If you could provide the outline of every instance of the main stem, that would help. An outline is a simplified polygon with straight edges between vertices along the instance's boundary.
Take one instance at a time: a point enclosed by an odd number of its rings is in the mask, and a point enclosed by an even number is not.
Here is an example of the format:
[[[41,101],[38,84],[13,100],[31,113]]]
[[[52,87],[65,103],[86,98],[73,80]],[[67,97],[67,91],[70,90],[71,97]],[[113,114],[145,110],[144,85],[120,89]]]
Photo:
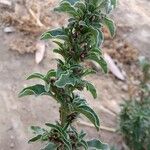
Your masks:
[[[65,127],[66,126],[68,122],[67,121],[67,117],[69,114],[69,109],[67,103],[64,102],[63,105],[62,103],[59,109],[60,115],[60,120],[62,127]]]

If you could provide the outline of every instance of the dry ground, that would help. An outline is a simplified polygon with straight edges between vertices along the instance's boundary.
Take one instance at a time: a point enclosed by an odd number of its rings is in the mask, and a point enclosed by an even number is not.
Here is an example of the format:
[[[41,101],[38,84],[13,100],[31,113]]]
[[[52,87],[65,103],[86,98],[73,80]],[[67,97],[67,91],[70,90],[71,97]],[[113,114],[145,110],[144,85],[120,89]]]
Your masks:
[[[9,43],[12,41],[8,41],[15,37],[12,33],[8,35],[3,32],[3,25],[0,29],[0,150],[12,150],[10,149],[19,150],[36,150],[40,149],[41,145],[31,145],[27,144],[28,138],[32,135],[28,128],[31,125],[43,125],[45,122],[58,120],[58,105],[55,101],[50,98],[44,97],[29,97],[18,99],[17,95],[20,90],[28,84],[35,83],[31,81],[25,81],[26,76],[34,72],[42,72],[44,73],[48,70],[56,67],[56,63],[54,59],[55,56],[49,49],[53,47],[51,44],[48,48],[45,57],[43,61],[40,65],[35,64],[33,54],[28,54],[20,55],[18,52],[10,51]],[[150,24],[149,10],[150,2],[147,0],[128,0],[125,2],[122,0],[120,0],[120,4],[118,8],[113,15],[118,25],[119,35],[140,50],[140,53],[150,58],[150,42],[149,44],[150,36]],[[111,75],[104,75],[99,72],[96,74],[87,78],[94,83],[97,89],[98,96],[97,100],[93,100],[89,93],[84,93],[90,104],[97,112],[101,119],[102,126],[113,128],[117,129],[117,119],[116,115],[120,110],[119,104],[121,103],[123,98],[127,98],[127,90],[126,88],[127,82],[124,83],[116,79]],[[79,125],[79,128],[85,128],[88,133],[88,138],[96,137],[100,137],[104,141],[116,146],[120,148],[122,141],[121,137],[117,134],[109,131],[103,130],[97,133],[94,128],[83,125]],[[53,18],[57,23],[57,18]]]

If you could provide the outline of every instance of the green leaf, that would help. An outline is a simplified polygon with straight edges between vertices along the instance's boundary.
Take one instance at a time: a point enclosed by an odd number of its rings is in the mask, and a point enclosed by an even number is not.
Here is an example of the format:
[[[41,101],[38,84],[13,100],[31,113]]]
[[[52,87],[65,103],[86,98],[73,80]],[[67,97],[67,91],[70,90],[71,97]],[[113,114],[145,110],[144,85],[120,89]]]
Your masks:
[[[69,14],[73,16],[77,16],[77,14],[76,9],[71,5],[72,4],[67,1],[62,1],[62,2],[59,7],[58,7],[54,9],[55,11],[64,12]]]
[[[65,0],[67,1],[73,5],[80,0]]]
[[[55,82],[55,85],[60,88],[64,88],[66,85],[70,85],[74,86],[76,82],[75,78],[73,78],[70,76],[70,72],[69,71],[65,74],[61,74],[60,78]]]
[[[84,115],[93,123],[97,130],[99,130],[99,128],[100,124],[99,119],[97,115],[93,110],[94,109],[92,109],[86,104],[84,99],[77,98],[73,100],[73,105],[74,111],[76,111]]]
[[[54,38],[62,39],[63,40],[67,38],[67,36],[64,30],[65,29],[59,28],[57,29],[51,30],[46,32],[42,34],[41,39],[44,40]]]
[[[91,49],[91,52],[97,53],[98,55],[102,55],[101,49],[97,48],[95,48],[95,47]]]
[[[51,128],[57,130],[61,135],[63,132],[63,128],[61,126],[52,124],[50,123],[45,123],[45,125]],[[66,137],[67,136],[65,132],[63,133],[65,133],[64,136]]]
[[[97,72],[95,70],[91,69],[85,69],[83,73],[83,77],[88,75],[91,74],[95,74]]]
[[[55,144],[50,142],[45,146],[47,147],[40,149],[43,150],[57,150],[57,147],[60,145],[55,145]]]
[[[45,124],[45,125],[50,127],[51,128],[56,130],[57,132],[58,130],[58,134],[59,133],[61,137],[60,138],[62,141],[66,146],[68,150],[72,149],[71,148],[71,144],[68,138],[68,136],[66,132],[65,132],[61,126],[48,123]]]
[[[99,125],[100,127],[99,119],[96,113],[88,106],[81,106],[75,109],[76,111],[81,113],[87,117],[94,125],[99,132]]]
[[[111,2],[111,0],[102,0],[102,2],[100,4],[98,8],[102,13],[103,14],[104,13],[105,14],[109,14],[113,8],[113,6]]]
[[[34,142],[41,139],[42,135],[38,135],[34,137],[27,142],[29,143]]]
[[[97,93],[95,88],[91,83],[87,82],[86,83],[86,89],[91,92],[92,95],[94,99],[97,98]]]
[[[61,49],[54,49],[53,52],[59,54],[65,58],[65,54],[63,50]]]
[[[59,46],[61,48],[65,47],[64,46],[64,43],[58,42],[60,41],[52,41]]]
[[[86,141],[82,140],[81,140],[80,144],[84,147],[85,150],[88,150],[88,145]]]
[[[52,69],[53,70],[49,70],[44,78],[47,80],[48,80],[52,77],[56,77],[56,71]]]
[[[79,138],[82,139],[86,136],[86,134],[82,129],[79,135]]]
[[[50,91],[50,83],[45,83],[45,91],[48,92]]]
[[[107,68],[107,64],[105,60],[101,57],[100,58],[95,54],[97,53],[90,53],[88,57],[86,58],[92,60],[98,63],[101,67],[106,74],[108,70]]]
[[[36,136],[29,140],[28,143],[38,141],[36,140],[41,140],[43,135],[45,134],[45,129],[42,128],[38,126],[31,126],[31,130],[32,130],[35,135],[36,133]]]
[[[84,27],[88,28],[88,27],[84,21],[79,21],[79,25]]]
[[[42,128],[38,126],[31,126],[31,130],[32,130],[34,134],[41,135],[43,135],[45,132],[46,131]]]
[[[115,22],[110,19],[106,17],[104,19],[105,26],[106,25],[109,30],[110,33],[113,38],[115,35],[116,28],[114,24],[114,23]]]
[[[86,11],[86,7],[85,3],[79,1],[75,3],[74,7],[77,8],[78,15],[81,17],[84,16],[84,15]],[[80,22],[79,24],[81,25]],[[83,22],[82,20],[81,22]]]
[[[90,25],[89,30],[90,32],[93,37],[92,41],[94,41],[92,42],[96,44],[96,46],[97,46],[103,42],[102,35],[101,37],[101,32],[93,27],[91,26]]]
[[[97,4],[99,4],[103,1],[101,0],[90,0],[89,2],[94,5],[97,6],[99,5]]]
[[[98,30],[99,34],[98,35],[99,42],[98,40],[98,46],[100,47],[104,40],[104,36],[101,30]]]
[[[103,143],[100,141],[96,139],[92,139],[94,140],[87,141],[88,146],[92,149],[90,149],[88,150],[93,150],[93,148],[96,148],[96,150],[110,150],[109,146],[107,144]]]
[[[117,2],[117,0],[111,0],[111,3],[114,8],[116,8]]]
[[[104,39],[103,34],[101,31],[101,30],[98,29],[93,27],[93,26],[90,25],[89,27],[84,21],[80,21],[79,24],[83,26],[83,31],[82,31],[85,37],[86,37],[90,40],[90,44],[94,47],[97,46],[95,47],[99,47],[102,43]]]
[[[27,79],[28,80],[32,79],[37,78],[44,80],[44,75],[43,75],[39,73],[34,73],[30,75]]]
[[[42,95],[50,95],[50,93],[48,93],[45,91],[45,87],[43,85],[37,84],[36,85],[27,87],[28,88],[24,88],[19,94],[19,98],[20,97],[31,95],[39,96]]]

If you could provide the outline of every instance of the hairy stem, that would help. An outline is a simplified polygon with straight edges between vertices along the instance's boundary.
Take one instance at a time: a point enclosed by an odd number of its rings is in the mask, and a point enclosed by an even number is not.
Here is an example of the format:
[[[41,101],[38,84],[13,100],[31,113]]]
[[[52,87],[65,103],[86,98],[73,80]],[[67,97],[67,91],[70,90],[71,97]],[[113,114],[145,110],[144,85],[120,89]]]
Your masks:
[[[63,128],[65,125],[66,125],[68,112],[68,106],[65,104],[64,104],[60,106],[60,112],[59,110],[60,114],[60,121]]]

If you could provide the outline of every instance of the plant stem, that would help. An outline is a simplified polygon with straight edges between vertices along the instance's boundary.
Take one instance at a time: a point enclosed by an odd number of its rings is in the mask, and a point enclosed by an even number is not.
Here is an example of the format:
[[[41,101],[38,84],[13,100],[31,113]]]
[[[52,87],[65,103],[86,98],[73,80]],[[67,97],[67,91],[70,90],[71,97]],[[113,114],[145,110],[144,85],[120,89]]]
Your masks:
[[[66,104],[62,104],[60,107],[60,121],[63,128],[65,126],[67,121],[65,120],[67,120],[68,110],[68,106]]]

